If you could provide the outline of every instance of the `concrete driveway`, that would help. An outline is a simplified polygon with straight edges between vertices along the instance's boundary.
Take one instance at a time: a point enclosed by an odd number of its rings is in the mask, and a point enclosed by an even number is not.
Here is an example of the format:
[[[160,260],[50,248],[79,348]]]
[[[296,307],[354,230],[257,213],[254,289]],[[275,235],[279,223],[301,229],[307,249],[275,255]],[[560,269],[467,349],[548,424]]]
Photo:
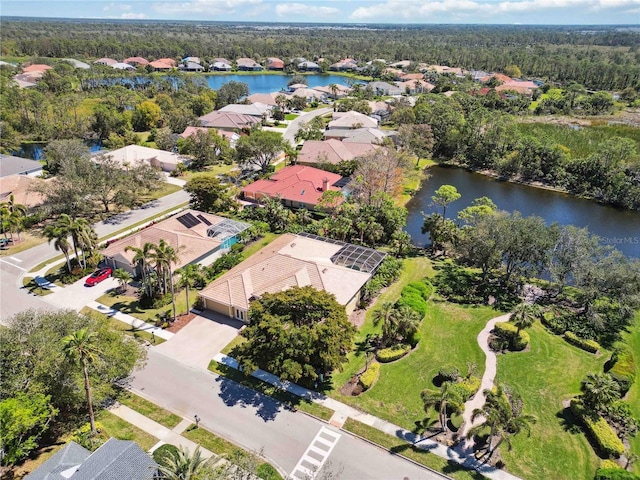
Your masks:
[[[210,312],[205,312],[201,315],[197,316],[168,341],[153,348],[183,363],[194,365],[206,369],[211,359],[218,353],[237,335],[242,322]]]
[[[43,300],[52,305],[64,309],[72,309],[77,311],[81,310],[84,306],[100,297],[110,290],[118,287],[118,283],[116,279],[110,277],[92,287],[85,287],[84,283],[89,274],[73,284],[53,289],[53,293],[49,295],[42,297]]]

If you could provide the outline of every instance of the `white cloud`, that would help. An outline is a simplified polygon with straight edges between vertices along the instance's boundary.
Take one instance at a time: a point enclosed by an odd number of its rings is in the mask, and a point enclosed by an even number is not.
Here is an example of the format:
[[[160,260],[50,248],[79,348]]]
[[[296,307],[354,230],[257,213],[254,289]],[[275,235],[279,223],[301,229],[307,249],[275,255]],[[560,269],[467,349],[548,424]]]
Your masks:
[[[132,8],[132,6],[128,4],[125,4],[112,2],[104,7],[103,6],[103,11],[119,10],[124,11],[130,11]]]
[[[174,15],[178,14],[204,14],[208,16],[234,13],[240,8],[242,14],[247,12],[241,10],[245,7],[253,7],[262,3],[262,0],[196,0],[184,2],[167,2],[155,3],[152,7],[154,11],[161,13]]]
[[[144,19],[148,18],[146,14],[142,13],[125,13],[119,16],[119,18],[124,19],[130,19],[134,20],[139,19]]]
[[[539,13],[561,9],[572,9],[576,11],[587,10],[597,10],[630,9],[640,6],[640,0],[507,0],[496,2],[488,2],[480,0],[437,0],[433,1],[415,0],[389,0],[385,2],[365,7],[360,7],[353,11],[349,18],[357,21],[400,19],[411,20],[416,22],[434,20],[433,16],[440,13],[446,13],[452,15],[465,15],[473,13],[487,17],[508,13],[532,12]]]
[[[318,17],[324,18],[333,16],[340,12],[338,8],[322,6],[317,6],[299,3],[287,3],[285,4],[280,4],[276,5],[276,14],[280,17],[300,16],[309,18]],[[291,20],[295,20],[295,18],[290,18]]]

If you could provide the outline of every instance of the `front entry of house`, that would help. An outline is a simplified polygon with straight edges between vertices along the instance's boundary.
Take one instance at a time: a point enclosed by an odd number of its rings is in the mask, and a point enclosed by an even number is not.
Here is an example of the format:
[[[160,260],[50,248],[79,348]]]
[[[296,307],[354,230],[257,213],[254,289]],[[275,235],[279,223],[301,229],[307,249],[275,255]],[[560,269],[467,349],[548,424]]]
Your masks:
[[[234,307],[235,314],[235,318],[244,322],[248,321],[247,320],[247,316],[245,311],[241,309],[237,308]]]

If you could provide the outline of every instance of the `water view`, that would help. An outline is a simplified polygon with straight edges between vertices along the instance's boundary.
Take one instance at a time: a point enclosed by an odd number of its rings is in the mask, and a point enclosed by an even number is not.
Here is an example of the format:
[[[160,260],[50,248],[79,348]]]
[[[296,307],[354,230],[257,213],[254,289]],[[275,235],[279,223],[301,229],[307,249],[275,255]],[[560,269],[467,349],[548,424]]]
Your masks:
[[[447,218],[455,218],[458,212],[470,205],[475,198],[486,196],[492,199],[499,209],[510,211],[519,211],[523,216],[536,215],[541,217],[549,224],[556,222],[562,225],[572,224],[582,228],[586,227],[591,232],[601,237],[603,243],[615,246],[626,255],[632,257],[640,257],[640,213],[621,210],[598,204],[593,201],[551,191],[500,181],[461,169],[436,166],[430,169],[431,176],[407,205],[409,212],[406,230],[410,233],[415,244],[424,245],[429,237],[421,233],[423,219],[422,212],[428,213],[442,210],[432,206],[431,197],[436,189],[445,184],[454,185],[463,197],[447,207]]]
[[[210,75],[206,76],[207,82],[210,87],[215,90],[219,89],[222,85],[231,81],[243,82],[248,85],[250,94],[276,92],[287,88],[287,84],[293,77],[289,75],[248,75],[227,74],[223,75]],[[310,88],[318,86],[326,86],[333,83],[348,86],[347,81],[348,77],[328,74],[316,74],[312,75],[304,75]]]

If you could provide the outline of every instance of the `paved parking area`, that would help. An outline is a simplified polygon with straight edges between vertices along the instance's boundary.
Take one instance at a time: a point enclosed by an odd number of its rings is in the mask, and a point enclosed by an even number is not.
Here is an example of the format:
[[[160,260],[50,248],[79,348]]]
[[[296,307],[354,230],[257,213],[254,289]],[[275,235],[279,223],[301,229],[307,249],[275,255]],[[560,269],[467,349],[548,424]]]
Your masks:
[[[168,341],[153,348],[182,362],[203,368],[207,368],[211,359],[225,346],[234,339],[243,323],[239,321],[211,312],[205,312],[201,315],[198,315]]]

